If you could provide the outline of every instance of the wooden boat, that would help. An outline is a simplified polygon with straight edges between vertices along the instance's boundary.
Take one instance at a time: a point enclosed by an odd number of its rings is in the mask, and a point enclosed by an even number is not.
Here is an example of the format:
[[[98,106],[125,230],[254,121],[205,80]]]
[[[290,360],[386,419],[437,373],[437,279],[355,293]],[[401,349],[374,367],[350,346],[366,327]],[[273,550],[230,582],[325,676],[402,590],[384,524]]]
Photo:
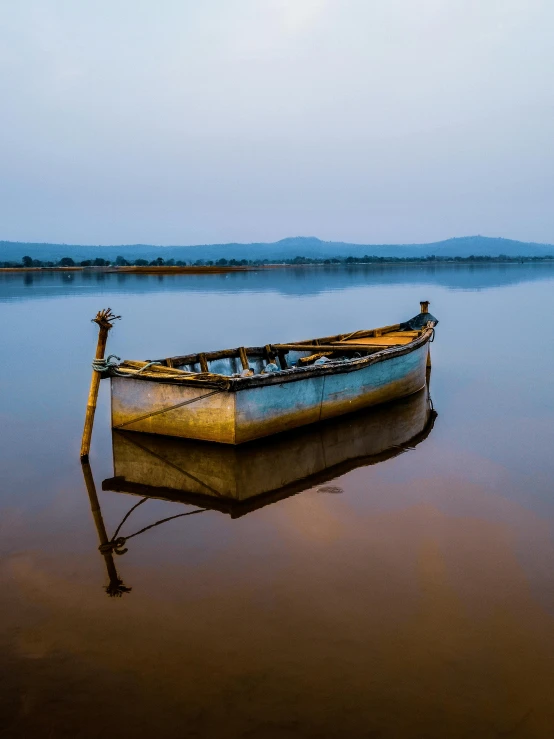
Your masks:
[[[433,340],[436,320],[428,311],[428,302],[421,302],[421,313],[407,322],[377,328],[283,344],[249,347],[171,357],[154,361],[126,361],[110,369],[112,398],[112,428],[233,444],[238,444],[410,395],[424,387],[426,368],[429,362],[429,342]]]
[[[242,445],[232,446],[194,440],[172,439],[163,436],[121,431],[114,431],[112,436],[114,477],[102,482],[102,489],[196,505],[220,511],[236,517],[310,488],[326,483],[356,468],[381,462],[413,448],[428,437],[437,414],[432,407],[427,385],[422,390],[403,399],[387,404]]]

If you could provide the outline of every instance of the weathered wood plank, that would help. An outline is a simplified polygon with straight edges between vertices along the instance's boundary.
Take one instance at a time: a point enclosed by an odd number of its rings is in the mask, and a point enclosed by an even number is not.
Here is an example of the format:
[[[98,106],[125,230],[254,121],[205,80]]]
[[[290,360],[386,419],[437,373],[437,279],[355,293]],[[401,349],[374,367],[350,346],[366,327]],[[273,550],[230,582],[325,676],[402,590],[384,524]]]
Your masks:
[[[148,372],[164,374],[169,374],[190,375],[195,373],[175,368],[162,365],[152,365],[148,368]],[[144,367],[149,363],[145,361],[124,360],[124,365],[119,368],[120,371],[130,370],[135,371]]]
[[[240,347],[238,350],[239,356],[243,369],[249,369],[249,364],[245,347]]]
[[[284,349],[289,350],[298,350],[315,351],[319,352],[324,351],[336,351],[340,352],[361,350],[360,351],[367,351],[372,349],[372,345],[368,344],[352,344],[345,342],[341,343],[329,344],[304,344],[300,346],[297,344],[277,344],[273,345],[275,349],[279,350]],[[376,346],[377,350],[384,347],[380,344]]]
[[[395,335],[389,335],[370,337],[366,339],[354,339],[345,341],[344,344],[351,346],[352,344],[372,346],[385,346],[404,345],[409,343],[414,340],[415,336],[406,337],[404,336],[399,336]]]

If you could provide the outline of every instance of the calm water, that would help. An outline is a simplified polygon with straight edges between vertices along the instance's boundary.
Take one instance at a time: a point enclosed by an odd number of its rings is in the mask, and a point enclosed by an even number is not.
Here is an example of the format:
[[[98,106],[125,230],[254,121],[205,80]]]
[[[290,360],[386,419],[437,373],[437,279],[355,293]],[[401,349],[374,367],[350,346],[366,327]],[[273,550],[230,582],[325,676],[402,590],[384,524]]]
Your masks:
[[[0,277],[2,360],[0,367],[0,734],[9,737],[98,737],[103,735],[269,739],[285,737],[554,737],[554,372],[554,269],[547,264],[479,267],[298,270],[208,276],[16,275]],[[120,578],[131,590],[118,599],[105,594],[108,577],[78,458],[81,431],[96,333],[90,320],[99,308],[110,306],[124,317],[111,332],[108,349],[121,357],[144,358],[304,338],[404,320],[418,312],[419,299],[428,299],[440,323],[433,347],[432,398],[439,417],[426,439],[378,464],[361,464],[340,476],[235,519],[216,510],[172,520],[127,541],[128,553],[113,558]],[[91,455],[91,468],[109,537],[137,497],[102,490],[102,480],[114,477],[107,383],[102,384]],[[125,535],[193,508],[162,500],[149,500],[135,511],[120,530]]]

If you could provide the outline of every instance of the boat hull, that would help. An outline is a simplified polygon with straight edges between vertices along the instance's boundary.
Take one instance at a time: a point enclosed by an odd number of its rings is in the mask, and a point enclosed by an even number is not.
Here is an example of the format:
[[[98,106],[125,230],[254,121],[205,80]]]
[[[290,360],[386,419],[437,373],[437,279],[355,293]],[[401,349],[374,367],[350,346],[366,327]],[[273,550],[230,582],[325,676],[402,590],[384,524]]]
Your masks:
[[[428,346],[426,341],[408,350],[392,353],[381,361],[369,362],[361,361],[338,372],[281,373],[262,382],[226,388],[181,384],[128,377],[111,377],[112,427],[135,431],[231,444],[239,444],[411,395],[425,386]]]

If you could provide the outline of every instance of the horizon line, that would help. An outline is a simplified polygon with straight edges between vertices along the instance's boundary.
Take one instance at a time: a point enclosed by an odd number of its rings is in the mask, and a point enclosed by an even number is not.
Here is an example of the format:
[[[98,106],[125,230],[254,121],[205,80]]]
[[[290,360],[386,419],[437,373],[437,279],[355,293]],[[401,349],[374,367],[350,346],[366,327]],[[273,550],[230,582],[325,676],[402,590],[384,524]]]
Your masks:
[[[262,241],[240,242],[236,241],[187,244],[159,244],[143,242],[127,243],[94,244],[45,241],[17,241],[2,239],[0,245],[10,244],[14,245],[18,244],[25,245],[101,248],[123,248],[143,246],[163,249],[168,248],[183,248],[229,246],[252,246],[265,245],[270,246],[288,241],[301,240],[307,241],[314,240],[324,244],[329,244],[354,246],[409,247],[426,246],[460,240],[480,239],[509,241],[517,243],[544,246],[554,246],[551,242],[524,241],[504,236],[486,236],[479,234],[462,236],[455,236],[433,241],[421,242],[402,242],[380,243],[325,240],[315,236],[289,236],[273,241]]]

